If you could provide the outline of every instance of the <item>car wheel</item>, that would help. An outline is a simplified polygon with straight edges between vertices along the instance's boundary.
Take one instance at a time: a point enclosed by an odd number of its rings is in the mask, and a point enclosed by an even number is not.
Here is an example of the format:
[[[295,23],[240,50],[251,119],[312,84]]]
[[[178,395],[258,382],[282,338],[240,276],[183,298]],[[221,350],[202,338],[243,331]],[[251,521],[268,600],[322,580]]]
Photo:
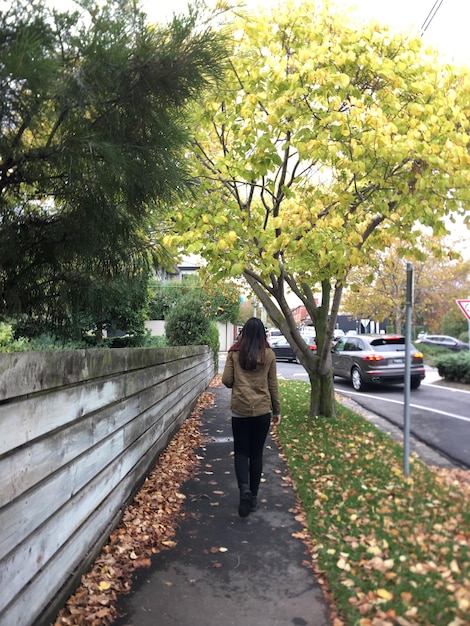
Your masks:
[[[364,390],[366,386],[359,368],[355,367],[352,369],[351,376],[351,380],[353,387],[356,391],[360,391]]]
[[[411,378],[410,384],[411,388],[412,389],[418,389],[421,383],[421,379],[416,377]]]

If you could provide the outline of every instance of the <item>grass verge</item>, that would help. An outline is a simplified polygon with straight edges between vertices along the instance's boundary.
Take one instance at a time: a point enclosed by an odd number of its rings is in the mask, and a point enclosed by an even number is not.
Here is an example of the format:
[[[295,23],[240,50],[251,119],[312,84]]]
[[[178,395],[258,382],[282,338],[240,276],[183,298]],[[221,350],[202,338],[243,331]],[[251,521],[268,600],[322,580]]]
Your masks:
[[[305,521],[314,567],[326,584],[334,605],[342,621],[348,625],[371,626],[406,625],[461,626],[470,625],[470,499],[461,490],[447,483],[434,471],[415,458],[410,460],[410,477],[402,475],[403,451],[401,446],[366,420],[338,403],[338,419],[308,418],[310,385],[297,381],[279,381],[284,418],[277,430],[277,436],[291,472],[293,482],[305,512]]]

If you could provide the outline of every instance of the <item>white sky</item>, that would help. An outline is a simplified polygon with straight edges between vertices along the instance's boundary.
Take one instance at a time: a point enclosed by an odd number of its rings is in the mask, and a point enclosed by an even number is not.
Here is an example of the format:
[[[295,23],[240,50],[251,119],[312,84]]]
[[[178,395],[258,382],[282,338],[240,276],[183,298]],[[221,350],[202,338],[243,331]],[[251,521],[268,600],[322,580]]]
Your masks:
[[[444,55],[445,60],[460,63],[470,64],[469,28],[470,24],[470,0],[335,0],[336,6],[355,6],[359,16],[367,20],[374,18],[399,30],[407,30],[412,28],[421,34],[421,29],[430,12],[437,10],[423,36],[423,40],[439,50]],[[142,5],[150,18],[160,21],[164,21],[174,13],[185,13],[188,4],[187,0],[173,0],[163,4],[160,0],[143,0]],[[275,5],[280,0],[245,0],[248,7]]]

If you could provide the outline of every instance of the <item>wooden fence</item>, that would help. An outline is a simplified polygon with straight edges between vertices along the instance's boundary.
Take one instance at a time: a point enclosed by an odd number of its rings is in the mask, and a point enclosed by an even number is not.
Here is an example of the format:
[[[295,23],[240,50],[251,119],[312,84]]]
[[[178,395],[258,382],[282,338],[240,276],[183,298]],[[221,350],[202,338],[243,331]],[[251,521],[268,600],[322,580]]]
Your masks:
[[[190,413],[200,393],[206,388],[214,373],[213,354],[207,347],[59,351],[0,354],[0,626],[38,626],[48,624],[92,563],[121,517],[125,506],[135,493],[174,433]]]

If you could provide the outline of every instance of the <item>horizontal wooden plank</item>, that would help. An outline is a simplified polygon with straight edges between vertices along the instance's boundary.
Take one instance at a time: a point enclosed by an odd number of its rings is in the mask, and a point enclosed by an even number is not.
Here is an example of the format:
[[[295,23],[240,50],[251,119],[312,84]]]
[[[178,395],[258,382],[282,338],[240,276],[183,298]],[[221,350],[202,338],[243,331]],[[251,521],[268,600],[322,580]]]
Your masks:
[[[131,492],[134,481],[138,481],[139,475],[129,474],[100,506],[60,550],[54,556],[45,568],[41,569],[28,584],[27,590],[17,595],[7,607],[0,613],[0,626],[49,626],[54,615],[46,611],[52,600],[63,588],[67,589],[66,583],[72,584],[74,580],[79,581],[81,569],[79,565],[83,562],[85,554],[82,547],[87,546],[93,554],[97,554],[100,547],[106,542],[110,532],[122,516],[122,510],[120,504],[126,501]],[[63,597],[65,601],[69,594],[67,592]],[[60,607],[60,601],[55,605]]]
[[[177,346],[179,347],[100,349],[52,351],[37,351],[18,353],[0,353],[0,402],[15,397],[75,384],[89,380],[115,375],[123,372],[142,369],[155,365],[181,360],[196,355],[204,355],[210,352],[206,346]]]
[[[192,373],[197,367],[197,360],[191,356],[186,363],[187,368],[183,370],[180,362],[170,368],[168,364],[153,367],[145,374],[127,373],[104,380],[58,390],[54,393],[34,396],[15,403],[0,404],[0,422],[2,426],[0,436],[0,458],[15,448],[29,443],[36,439],[79,419],[84,415],[100,410],[107,406],[120,401],[143,390],[143,382],[149,383],[153,379],[153,384],[160,382],[167,384],[175,376],[192,377]],[[141,376],[143,381],[138,382]]]
[[[149,448],[149,443],[162,438],[167,430],[173,430],[175,421],[179,419],[185,403],[182,399],[179,404],[180,410],[175,408],[163,431],[161,420],[145,433],[118,457],[91,480],[82,490],[66,501],[60,509],[15,549],[0,561],[0,569],[8,584],[0,585],[0,611],[29,583],[32,578],[68,540],[101,503],[133,469],[140,458],[146,454]]]
[[[85,416],[44,438],[33,441],[14,450],[11,454],[0,457],[0,475],[2,479],[0,486],[0,507],[16,498],[39,482],[46,476],[57,471],[88,449],[97,445],[103,438],[108,437],[114,431],[119,429],[142,413],[158,403],[161,399],[182,386],[188,374],[182,373],[166,381],[146,389],[140,393],[102,410]],[[195,380],[195,373],[190,369],[191,381]]]
[[[122,506],[134,491],[178,424],[189,414],[190,409],[213,375],[213,355],[207,348],[189,346],[163,353],[156,349],[73,351],[73,356],[62,353],[24,353],[17,355],[0,355],[0,449],[5,450],[0,460],[0,522],[0,625],[43,626],[42,617],[59,605],[59,598],[66,600],[72,579],[78,580],[83,565],[105,540],[111,527],[120,516]],[[14,436],[9,439],[11,429],[20,431],[16,409],[21,406],[29,420],[29,429],[19,446],[7,447],[16,441]],[[20,381],[21,402],[15,402],[11,387],[13,381]],[[62,416],[58,409],[59,403],[49,399],[62,394]],[[45,431],[30,425],[35,422],[48,422]],[[30,358],[28,368],[21,373],[21,360]],[[41,400],[40,406],[27,403],[34,399]],[[83,391],[74,396],[74,388]]]
[[[0,538],[0,555],[4,555],[15,549],[15,546],[24,541],[57,510],[68,502],[109,465],[118,462],[123,453],[128,456],[126,463],[131,465],[137,462],[132,452],[135,441],[140,441],[142,445],[138,453],[145,454],[145,446],[150,447],[154,441],[162,437],[167,430],[171,428],[171,424],[197,396],[198,380],[192,382],[188,382],[180,388],[163,397],[158,404],[151,407],[141,415],[139,420],[134,420],[102,441],[96,446],[41,482],[35,489],[30,490],[7,506],[0,509],[0,527],[2,531]],[[116,471],[115,479],[121,476]]]

